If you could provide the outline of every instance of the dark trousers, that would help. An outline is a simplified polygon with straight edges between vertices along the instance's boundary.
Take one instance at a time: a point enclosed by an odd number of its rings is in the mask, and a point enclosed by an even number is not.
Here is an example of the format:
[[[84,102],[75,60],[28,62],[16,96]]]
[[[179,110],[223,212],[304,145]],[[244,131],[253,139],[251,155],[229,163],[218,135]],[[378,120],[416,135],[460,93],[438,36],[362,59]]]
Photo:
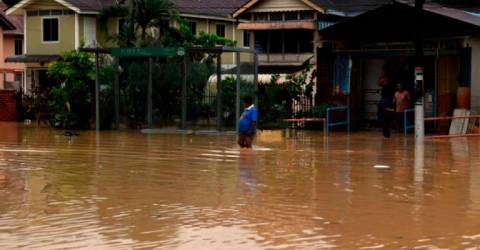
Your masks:
[[[253,143],[254,135],[253,133],[239,133],[238,138],[238,145],[242,148],[251,148]]]
[[[391,112],[385,111],[383,114],[382,128],[383,134],[385,138],[389,138],[390,136],[390,128],[391,122],[393,118],[394,115],[393,112]]]

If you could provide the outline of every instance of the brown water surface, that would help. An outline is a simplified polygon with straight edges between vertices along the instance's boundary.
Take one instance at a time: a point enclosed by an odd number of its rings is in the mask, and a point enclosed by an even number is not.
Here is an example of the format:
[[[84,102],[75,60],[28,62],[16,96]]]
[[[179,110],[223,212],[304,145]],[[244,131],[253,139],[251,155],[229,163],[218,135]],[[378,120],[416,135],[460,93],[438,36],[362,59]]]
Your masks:
[[[411,248],[426,249],[446,248],[457,249],[475,249],[480,246],[480,138],[427,141],[422,149],[398,135],[386,141],[378,132],[352,133],[349,138],[342,133],[334,134],[327,145],[320,132],[293,132],[281,131],[260,133],[254,150],[238,150],[233,136],[147,135],[131,131],[113,132],[81,132],[80,136],[67,140],[59,130],[25,128],[16,124],[0,124],[0,249],[66,249],[70,248],[101,249],[317,249],[332,247],[342,249]],[[374,168],[375,165],[388,165],[387,169]]]

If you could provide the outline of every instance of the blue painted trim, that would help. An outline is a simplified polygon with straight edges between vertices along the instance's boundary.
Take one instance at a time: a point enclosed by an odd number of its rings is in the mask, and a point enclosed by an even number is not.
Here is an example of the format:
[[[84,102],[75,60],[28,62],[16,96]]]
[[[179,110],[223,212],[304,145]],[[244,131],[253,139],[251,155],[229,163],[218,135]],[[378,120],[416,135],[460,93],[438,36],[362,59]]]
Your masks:
[[[416,110],[414,109],[406,109],[404,112],[404,121],[403,128],[404,136],[406,137],[408,133],[408,130],[414,128],[415,128],[415,127],[414,123],[413,125],[408,125],[408,113],[413,112]]]
[[[326,119],[326,130],[325,132],[327,137],[329,136],[330,132],[330,127],[332,127],[346,125],[347,134],[348,133],[350,133],[351,119],[350,111],[350,107],[348,106],[338,106],[340,107],[335,107],[327,108]],[[330,113],[333,111],[338,111],[341,110],[345,110],[347,114],[346,120],[334,123],[330,123]]]

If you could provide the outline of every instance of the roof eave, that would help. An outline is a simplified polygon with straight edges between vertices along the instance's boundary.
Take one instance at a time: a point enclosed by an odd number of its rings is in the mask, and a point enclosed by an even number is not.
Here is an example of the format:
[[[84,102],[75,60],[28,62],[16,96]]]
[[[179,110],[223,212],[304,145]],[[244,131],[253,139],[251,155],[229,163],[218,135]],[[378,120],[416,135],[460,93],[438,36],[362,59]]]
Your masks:
[[[260,1],[261,0],[251,0],[247,2],[242,6],[235,11],[232,15],[235,19],[236,18],[247,10],[254,5]],[[301,0],[302,2],[311,8],[321,13],[325,13],[325,9],[320,6],[309,0]]]
[[[27,5],[35,0],[22,0],[16,4],[8,9],[6,10],[6,14],[9,15],[21,15],[24,13],[20,11],[26,7],[26,5]],[[77,13],[82,14],[97,14],[100,12],[96,11],[83,11],[77,6],[73,5],[69,3],[64,0],[53,0],[56,2]]]

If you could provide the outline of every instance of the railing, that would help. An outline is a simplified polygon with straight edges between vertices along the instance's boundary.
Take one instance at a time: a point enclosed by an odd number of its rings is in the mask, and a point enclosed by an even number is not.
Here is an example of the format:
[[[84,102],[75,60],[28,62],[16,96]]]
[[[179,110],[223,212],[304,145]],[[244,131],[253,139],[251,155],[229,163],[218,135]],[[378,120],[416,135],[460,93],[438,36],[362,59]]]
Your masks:
[[[351,132],[350,131],[350,107],[346,106],[342,106],[338,107],[335,107],[327,108],[326,117],[326,135],[328,138],[330,131],[330,129],[331,127],[340,126],[346,125],[347,133]],[[331,112],[334,111],[343,111],[341,110],[346,111],[346,120],[332,123],[330,122]]]
[[[302,63],[312,58],[313,54],[314,53],[284,53],[286,54],[278,53],[272,53],[268,54],[266,53],[263,53],[259,54],[259,62],[262,63],[283,63],[302,62]]]
[[[404,136],[406,137],[409,129],[413,129],[415,128],[415,124],[413,123],[412,125],[408,125],[408,113],[411,113],[415,111],[415,109],[406,109],[404,112],[404,117],[403,122],[404,120],[403,128]]]

